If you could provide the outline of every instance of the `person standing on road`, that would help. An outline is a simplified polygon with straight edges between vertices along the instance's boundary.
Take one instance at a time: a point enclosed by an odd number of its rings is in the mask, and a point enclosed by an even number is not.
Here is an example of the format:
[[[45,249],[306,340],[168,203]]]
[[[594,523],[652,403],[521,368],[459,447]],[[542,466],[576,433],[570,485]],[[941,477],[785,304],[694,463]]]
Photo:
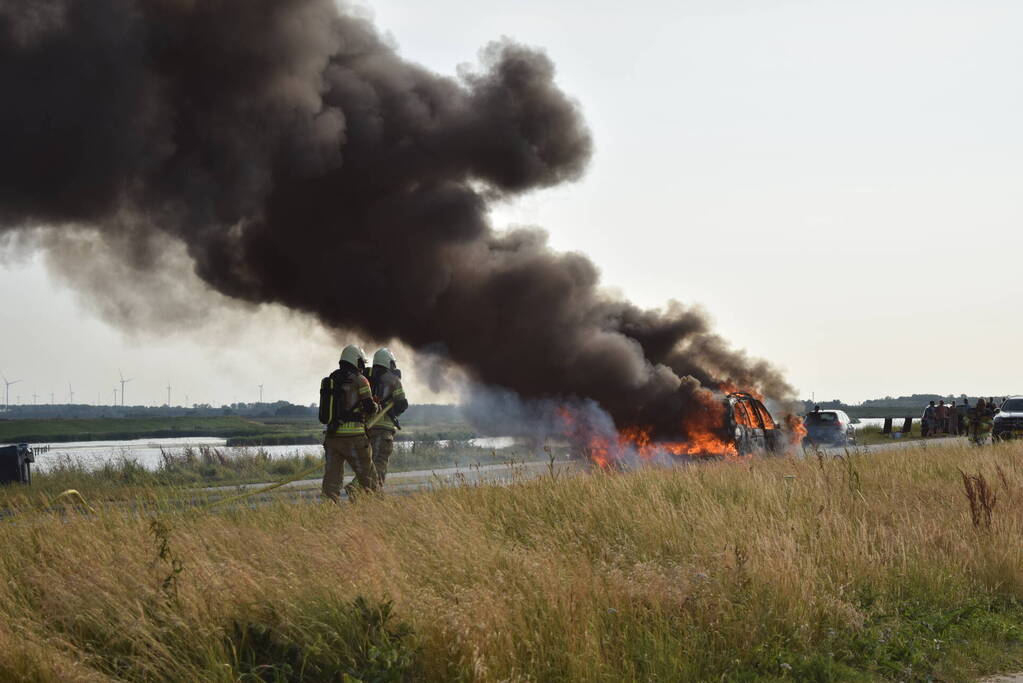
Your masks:
[[[948,409],[945,404],[944,400],[940,400],[938,405],[935,410],[935,419],[936,427],[935,432],[939,434],[946,432],[946,423],[948,416]]]
[[[962,404],[959,409],[958,433],[961,435],[969,436],[969,424],[970,408],[968,398],[964,398]]]
[[[936,409],[934,401],[930,401],[929,405],[925,409],[922,416],[921,425],[922,436],[925,437],[933,435]]]
[[[971,415],[971,440],[977,445],[981,445],[987,442],[991,434],[993,426],[993,411],[988,403],[982,398],[977,400],[977,403]]]
[[[393,404],[374,426],[367,431],[372,449],[374,466],[381,486],[385,483],[389,458],[393,451],[394,436],[400,425],[397,418],[407,409],[408,404],[401,382],[401,374],[393,354],[386,348],[380,348],[374,354],[369,376],[373,398],[380,406],[386,406],[389,402]]]
[[[325,453],[325,470],[322,485],[322,495],[332,501],[339,502],[344,473],[344,465],[347,461],[354,473],[354,479],[345,488],[351,495],[357,487],[368,490],[376,490],[379,486],[377,476],[373,466],[371,449],[365,427],[365,421],[377,413],[378,408],[373,399],[369,382],[363,374],[366,361],[364,353],[357,346],[349,345],[342,352],[339,363],[339,368],[321,381],[319,420],[327,425],[324,443]]]

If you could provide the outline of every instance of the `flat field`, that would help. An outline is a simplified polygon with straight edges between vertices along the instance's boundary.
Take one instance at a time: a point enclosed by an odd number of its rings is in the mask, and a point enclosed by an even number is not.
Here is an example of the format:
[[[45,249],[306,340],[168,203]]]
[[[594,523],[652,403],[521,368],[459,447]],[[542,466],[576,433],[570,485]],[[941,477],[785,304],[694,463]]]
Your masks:
[[[166,438],[196,436],[228,437],[232,436],[266,434],[280,430],[280,426],[235,416],[211,417],[106,418],[90,419],[56,419],[0,420],[0,443],[27,443],[133,439],[142,438]]]
[[[1023,447],[1012,444],[981,448],[933,444],[928,447],[842,458],[768,459],[619,474],[557,474],[503,486],[453,487],[405,496],[365,496],[345,505],[279,503],[220,512],[191,509],[138,513],[114,504],[89,514],[73,507],[46,512],[27,504],[0,525],[0,680],[567,681],[682,680],[972,680],[978,675],[1022,666],[1023,646]],[[138,498],[152,500],[152,489],[135,489]]]

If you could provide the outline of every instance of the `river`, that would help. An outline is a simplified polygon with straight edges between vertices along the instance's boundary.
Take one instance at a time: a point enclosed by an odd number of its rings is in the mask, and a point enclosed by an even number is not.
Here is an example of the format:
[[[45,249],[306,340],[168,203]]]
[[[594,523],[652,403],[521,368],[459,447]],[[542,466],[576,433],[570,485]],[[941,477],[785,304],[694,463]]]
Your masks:
[[[181,455],[189,448],[197,450],[203,447],[216,448],[229,456],[257,451],[256,447],[227,447],[225,439],[213,437],[181,438],[143,439],[132,440],[68,442],[48,444],[33,444],[37,471],[46,471],[62,461],[76,462],[90,468],[100,467],[104,463],[123,458],[132,460],[149,469],[156,469],[160,464],[164,454]],[[283,445],[279,446],[264,446],[259,448],[274,458],[290,456],[323,455],[322,445]],[[479,447],[498,450],[515,445],[515,440],[510,437],[489,437],[469,440],[468,444]],[[410,449],[417,442],[399,441],[395,443],[395,449]],[[448,441],[429,441],[430,445],[447,445]]]

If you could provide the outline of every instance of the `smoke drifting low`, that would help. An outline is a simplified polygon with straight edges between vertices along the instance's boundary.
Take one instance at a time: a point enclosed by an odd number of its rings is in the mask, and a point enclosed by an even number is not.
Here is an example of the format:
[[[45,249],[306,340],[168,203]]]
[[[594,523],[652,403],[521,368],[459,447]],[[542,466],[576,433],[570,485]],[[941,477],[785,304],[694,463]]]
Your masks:
[[[621,424],[645,423],[670,431],[700,388],[729,381],[780,397],[790,390],[776,371],[727,348],[699,313],[674,303],[663,311],[645,310],[601,292],[597,267],[583,255],[551,251],[541,230],[494,231],[488,220],[489,203],[581,177],[593,145],[577,104],[556,88],[553,65],[544,53],[506,40],[484,47],[479,68],[450,79],[403,60],[380,37],[369,21],[323,0],[0,0],[0,232],[49,225],[70,236],[94,231],[134,268],[159,267],[159,247],[168,237],[183,242],[198,276],[217,292],[246,303],[272,302],[313,315],[330,329],[350,329],[375,339],[396,338],[415,348],[440,349],[479,383],[509,388],[527,399],[574,397],[596,401]],[[40,248],[69,249],[81,240],[50,238]],[[54,261],[73,264],[77,253],[69,252]]]

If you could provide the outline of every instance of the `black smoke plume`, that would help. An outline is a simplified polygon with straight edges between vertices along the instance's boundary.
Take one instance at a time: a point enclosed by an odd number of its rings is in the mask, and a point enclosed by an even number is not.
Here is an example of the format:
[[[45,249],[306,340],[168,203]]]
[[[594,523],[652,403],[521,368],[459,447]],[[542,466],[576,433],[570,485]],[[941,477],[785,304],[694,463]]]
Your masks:
[[[620,423],[653,423],[670,432],[698,390],[729,381],[777,396],[789,390],[776,371],[728,349],[698,312],[673,304],[664,311],[645,310],[601,292],[596,266],[582,254],[553,252],[541,230],[494,231],[487,218],[491,202],[581,177],[593,144],[577,105],[554,85],[554,66],[545,54],[504,39],[482,50],[480,69],[445,78],[399,57],[367,19],[328,0],[0,0],[0,231],[51,226],[47,249],[62,249],[59,234],[93,233],[139,270],[159,268],[166,238],[182,241],[199,277],[218,292],[243,302],[272,302],[315,315],[328,328],[354,330],[374,339],[398,338],[414,348],[439,348],[480,383],[510,388],[525,398],[579,397],[595,400]]]

